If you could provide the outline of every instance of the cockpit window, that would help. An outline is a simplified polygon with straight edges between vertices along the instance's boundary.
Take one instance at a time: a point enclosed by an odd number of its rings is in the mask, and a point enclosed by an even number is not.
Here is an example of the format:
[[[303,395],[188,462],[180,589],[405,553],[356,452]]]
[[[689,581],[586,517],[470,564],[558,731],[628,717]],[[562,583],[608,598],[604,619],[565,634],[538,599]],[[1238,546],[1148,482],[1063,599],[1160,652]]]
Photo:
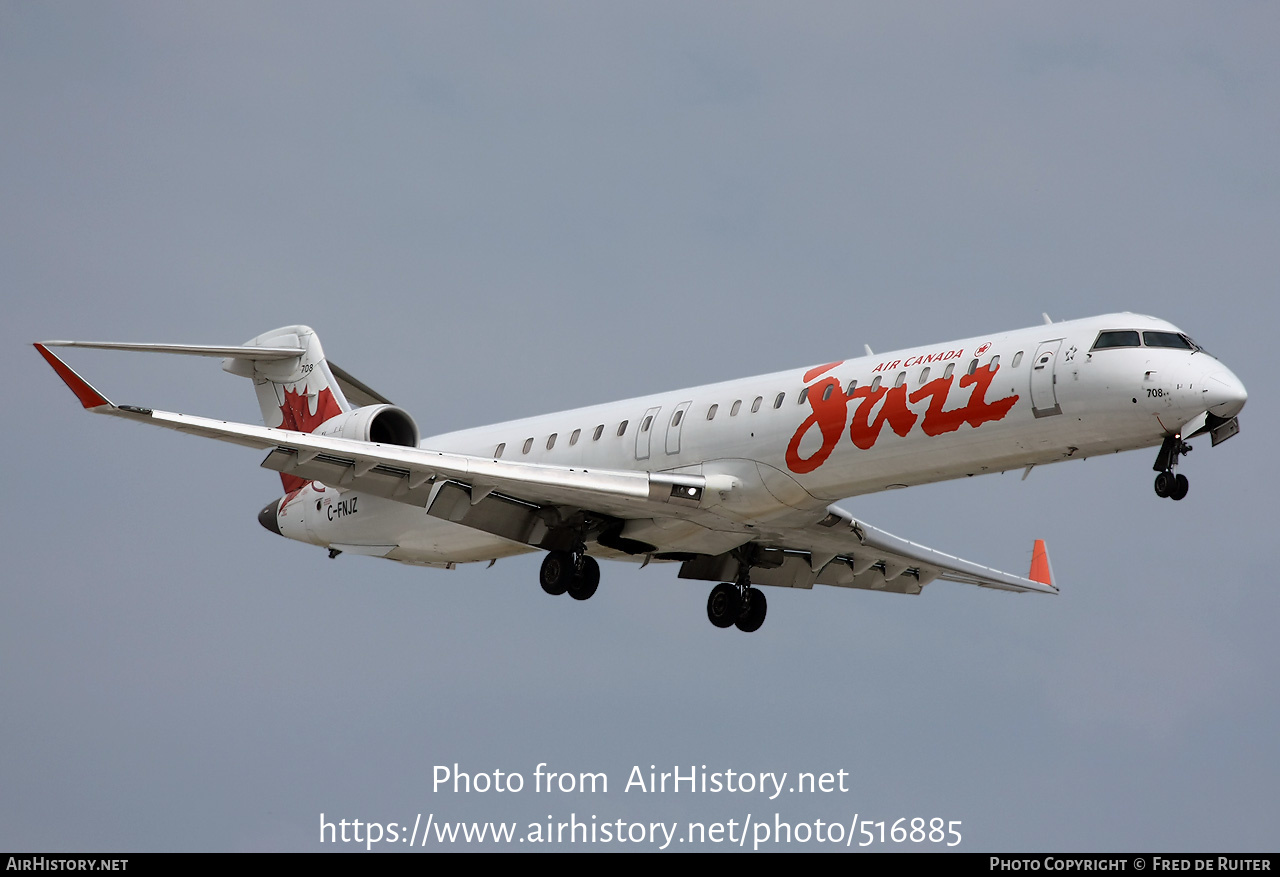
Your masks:
[[[1191,342],[1183,336],[1172,332],[1150,331],[1143,331],[1143,338],[1145,346],[1149,347],[1170,348],[1186,350],[1191,350],[1195,349]]]
[[[1141,345],[1138,332],[1134,330],[1111,330],[1101,332],[1092,348],[1094,350],[1111,348],[1140,347]]]

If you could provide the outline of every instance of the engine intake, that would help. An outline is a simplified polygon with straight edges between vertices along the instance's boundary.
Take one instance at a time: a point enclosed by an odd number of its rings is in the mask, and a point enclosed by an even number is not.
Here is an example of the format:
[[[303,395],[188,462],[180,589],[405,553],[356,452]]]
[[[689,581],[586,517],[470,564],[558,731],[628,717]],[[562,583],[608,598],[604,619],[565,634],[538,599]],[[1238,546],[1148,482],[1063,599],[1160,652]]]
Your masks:
[[[313,431],[317,435],[408,447],[419,447],[420,433],[412,416],[399,407],[388,404],[379,404],[359,408],[336,416],[324,422]]]

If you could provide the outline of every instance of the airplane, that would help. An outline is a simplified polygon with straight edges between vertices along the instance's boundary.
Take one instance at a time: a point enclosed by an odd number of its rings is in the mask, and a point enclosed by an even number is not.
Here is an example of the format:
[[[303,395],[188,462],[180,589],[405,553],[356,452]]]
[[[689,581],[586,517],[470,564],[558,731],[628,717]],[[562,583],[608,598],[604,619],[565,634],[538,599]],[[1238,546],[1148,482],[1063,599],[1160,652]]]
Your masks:
[[[1002,572],[886,533],[833,503],[839,499],[985,473],[1016,470],[1107,453],[1157,446],[1155,493],[1179,501],[1190,487],[1176,466],[1191,449],[1187,439],[1207,434],[1214,446],[1236,435],[1247,390],[1224,364],[1167,321],[1130,313],[1117,313],[1000,333],[859,357],[422,438],[410,414],[327,359],[315,331],[305,326],[285,326],[236,346],[49,341],[34,345],[87,410],[263,450],[262,467],[279,472],[286,493],[263,508],[257,518],[271,533],[343,553],[445,568],[541,550],[540,585],[549,594],[588,600],[600,584],[599,559],[679,563],[679,578],[715,582],[707,602],[707,617],[717,628],[760,629],[768,608],[760,585],[809,589],[816,584],[914,595],[937,579],[1014,592],[1058,593],[1043,540],[1036,540],[1027,577]],[[112,403],[49,349],[60,346],[220,357],[227,372],[253,380],[264,427]]]

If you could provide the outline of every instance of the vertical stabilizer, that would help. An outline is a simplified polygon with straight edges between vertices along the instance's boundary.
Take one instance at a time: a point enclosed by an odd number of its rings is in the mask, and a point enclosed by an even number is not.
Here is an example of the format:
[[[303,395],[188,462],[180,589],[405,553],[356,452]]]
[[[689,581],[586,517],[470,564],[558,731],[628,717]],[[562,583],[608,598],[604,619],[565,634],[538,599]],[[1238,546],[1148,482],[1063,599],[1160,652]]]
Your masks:
[[[318,335],[308,326],[287,326],[265,333],[247,341],[245,347],[296,347],[301,351],[299,356],[282,359],[230,358],[223,361],[224,370],[253,380],[264,424],[268,426],[310,433],[327,420],[352,409],[325,359]],[[282,473],[284,488],[289,492],[306,483],[304,479]]]

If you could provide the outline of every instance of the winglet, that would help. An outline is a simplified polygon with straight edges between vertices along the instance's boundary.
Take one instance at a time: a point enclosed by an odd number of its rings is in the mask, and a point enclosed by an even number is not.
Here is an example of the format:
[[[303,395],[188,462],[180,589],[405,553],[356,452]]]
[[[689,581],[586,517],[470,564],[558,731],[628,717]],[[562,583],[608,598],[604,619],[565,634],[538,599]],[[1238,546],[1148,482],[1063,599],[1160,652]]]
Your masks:
[[[1034,544],[1032,561],[1028,578],[1033,581],[1052,586],[1052,576],[1050,563],[1044,541],[1038,538]]]
[[[43,343],[33,343],[36,349],[77,397],[85,409],[95,409],[105,406],[114,407],[110,401],[87,382],[48,349]]]

